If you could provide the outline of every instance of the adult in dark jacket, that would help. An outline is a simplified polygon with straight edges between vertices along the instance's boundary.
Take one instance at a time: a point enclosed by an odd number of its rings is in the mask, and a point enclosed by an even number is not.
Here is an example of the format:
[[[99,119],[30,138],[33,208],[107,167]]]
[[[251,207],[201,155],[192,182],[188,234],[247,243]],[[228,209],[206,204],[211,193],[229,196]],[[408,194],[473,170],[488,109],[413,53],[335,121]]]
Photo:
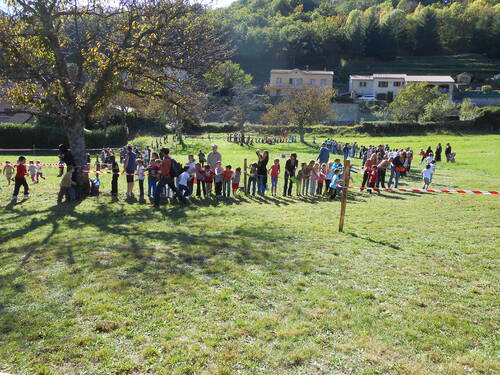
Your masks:
[[[329,149],[326,147],[326,143],[323,143],[321,148],[320,149],[319,154],[317,158],[318,161],[319,159],[319,164],[328,163],[329,159],[330,153]]]
[[[285,195],[291,196],[293,181],[292,183],[292,178],[294,178],[296,169],[298,166],[297,154],[296,153],[292,153],[287,161],[285,165],[284,182],[284,189],[283,196],[287,196]]]
[[[441,161],[441,157],[442,149],[441,143],[438,143],[436,147],[434,155],[434,159],[436,162],[440,162]]]
[[[452,149],[450,143],[447,143],[447,145],[445,149],[445,154],[447,162],[451,161],[450,160],[450,156],[452,152]]]

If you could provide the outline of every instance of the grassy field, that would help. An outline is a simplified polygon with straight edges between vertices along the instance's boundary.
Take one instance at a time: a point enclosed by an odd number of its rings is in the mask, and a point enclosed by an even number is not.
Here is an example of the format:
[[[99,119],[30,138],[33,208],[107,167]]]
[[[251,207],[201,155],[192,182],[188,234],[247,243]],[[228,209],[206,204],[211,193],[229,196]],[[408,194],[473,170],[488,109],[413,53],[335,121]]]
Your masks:
[[[0,369],[15,374],[461,374],[498,374],[500,367],[498,356],[500,197],[487,196],[404,193],[384,193],[380,196],[350,191],[345,233],[337,233],[339,202],[318,198],[256,198],[242,195],[234,199],[194,202],[187,206],[169,204],[154,212],[146,202],[111,201],[109,176],[103,176],[102,197],[56,206],[57,170],[46,168],[47,180],[32,186],[33,197],[14,206],[9,205],[11,190],[2,178],[0,200]],[[388,143],[392,146],[412,146],[415,150],[450,141],[457,154],[457,164],[438,164],[433,187],[500,190],[500,135],[436,136],[357,138],[358,144]],[[255,148],[249,149],[218,140],[224,163],[241,166],[244,157],[255,161]],[[285,144],[266,147],[274,158],[282,153],[298,152],[300,162],[315,158],[317,150],[308,145]],[[209,141],[189,139],[187,151],[173,155],[182,162],[187,152],[208,151]],[[415,172],[400,186],[421,187],[420,179]],[[54,156],[32,157],[53,163]],[[0,160],[15,160],[15,155],[2,155]],[[119,187],[122,192],[125,186],[122,176]],[[353,185],[361,184],[358,175]]]

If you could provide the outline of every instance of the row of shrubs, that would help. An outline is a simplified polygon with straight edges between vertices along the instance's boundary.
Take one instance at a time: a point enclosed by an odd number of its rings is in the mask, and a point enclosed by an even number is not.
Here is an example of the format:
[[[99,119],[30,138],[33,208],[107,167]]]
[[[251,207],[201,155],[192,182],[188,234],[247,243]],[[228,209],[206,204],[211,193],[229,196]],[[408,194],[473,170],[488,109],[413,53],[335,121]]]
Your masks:
[[[56,127],[42,126],[30,124],[0,123],[0,147],[5,148],[53,148],[62,143],[68,143],[64,130],[60,127]],[[86,145],[90,148],[96,148],[108,146],[120,146],[127,143],[128,135],[127,126],[115,125],[107,128],[108,129],[85,130]]]

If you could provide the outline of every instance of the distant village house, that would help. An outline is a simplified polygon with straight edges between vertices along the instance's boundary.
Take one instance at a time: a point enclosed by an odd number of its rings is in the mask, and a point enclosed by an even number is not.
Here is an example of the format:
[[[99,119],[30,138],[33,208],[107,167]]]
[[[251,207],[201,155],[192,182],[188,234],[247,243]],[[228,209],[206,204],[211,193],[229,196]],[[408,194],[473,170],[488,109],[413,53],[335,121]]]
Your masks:
[[[309,88],[329,88],[329,89],[333,88],[333,81],[334,71],[317,71],[307,70],[294,69],[290,70],[271,70],[270,75],[270,83],[264,87],[269,92],[270,96],[279,96],[286,95],[293,91],[293,90]]]
[[[349,91],[357,96],[372,96],[378,100],[389,100],[396,97],[401,89],[405,88],[409,83],[426,82],[428,85],[437,87],[440,92],[448,95],[449,100],[452,100],[453,92],[455,81],[451,76],[432,76],[418,75],[396,74],[374,74],[372,75],[351,75],[349,82]]]

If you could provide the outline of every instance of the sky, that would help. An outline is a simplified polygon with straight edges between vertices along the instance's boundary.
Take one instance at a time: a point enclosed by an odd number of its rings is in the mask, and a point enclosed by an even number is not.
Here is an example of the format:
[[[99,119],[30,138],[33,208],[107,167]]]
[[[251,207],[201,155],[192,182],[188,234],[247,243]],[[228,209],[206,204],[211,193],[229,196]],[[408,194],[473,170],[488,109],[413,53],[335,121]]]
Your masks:
[[[206,1],[211,3],[214,5],[210,5],[215,8],[226,7],[228,6],[236,0],[206,0]],[[5,4],[3,0],[0,0],[0,9],[1,9],[5,8]],[[203,2],[205,2],[205,0],[200,0]],[[110,0],[112,1],[114,0]]]

